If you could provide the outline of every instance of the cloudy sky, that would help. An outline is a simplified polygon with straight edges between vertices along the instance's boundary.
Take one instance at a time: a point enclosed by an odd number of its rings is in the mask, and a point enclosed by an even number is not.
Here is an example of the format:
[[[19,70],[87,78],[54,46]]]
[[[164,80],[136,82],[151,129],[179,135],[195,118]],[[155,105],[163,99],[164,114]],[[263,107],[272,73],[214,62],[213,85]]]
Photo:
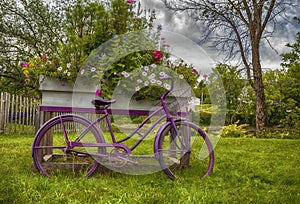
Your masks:
[[[163,37],[166,37],[167,43],[171,45],[171,52],[190,63],[194,64],[196,68],[204,71],[202,72],[209,72],[215,63],[222,62],[222,57],[217,55],[216,50],[207,46],[197,44],[198,41],[201,35],[201,26],[190,19],[183,13],[179,14],[172,11],[167,11],[160,0],[143,0],[143,5],[148,9],[155,9],[157,18],[156,23],[163,25]],[[297,32],[300,32],[300,27],[295,20],[294,24],[286,24],[284,29],[277,30],[274,36],[271,40],[272,45],[274,49],[271,48],[266,42],[262,41],[261,62],[263,68],[272,68],[272,69],[280,67],[281,58],[280,54],[290,51],[285,45],[288,43],[295,43]],[[298,7],[297,10],[291,11],[289,16],[292,18],[299,13]]]

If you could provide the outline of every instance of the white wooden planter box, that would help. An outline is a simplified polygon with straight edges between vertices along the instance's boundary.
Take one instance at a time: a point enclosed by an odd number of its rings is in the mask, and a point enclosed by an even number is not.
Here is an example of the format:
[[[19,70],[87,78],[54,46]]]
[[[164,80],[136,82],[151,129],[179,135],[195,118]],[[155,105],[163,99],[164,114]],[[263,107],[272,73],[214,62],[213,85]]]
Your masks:
[[[57,79],[45,76],[40,76],[40,89],[42,93],[42,106],[60,107],[83,108],[95,108],[91,103],[92,99],[96,98],[95,92],[97,88],[96,85],[92,85],[82,84],[74,86],[74,83],[67,83],[63,86],[61,81]],[[116,104],[112,104],[111,109],[114,110],[133,110],[150,111],[155,109],[160,106],[159,101],[141,100],[137,101],[130,96],[120,93],[115,93],[113,98],[117,100]],[[181,103],[187,101],[191,94],[191,90],[189,90],[180,83],[175,83],[174,91],[174,95],[177,101]],[[177,92],[178,94],[181,90],[181,93],[176,95]],[[186,89],[182,91],[182,89]]]
[[[45,76],[40,76],[40,89],[42,93],[42,106],[63,107],[87,108],[91,108],[93,107],[91,103],[92,99],[95,98],[95,94],[96,86],[91,86],[83,85],[78,88],[74,88],[74,83],[67,83],[63,86],[61,81],[57,79]]]

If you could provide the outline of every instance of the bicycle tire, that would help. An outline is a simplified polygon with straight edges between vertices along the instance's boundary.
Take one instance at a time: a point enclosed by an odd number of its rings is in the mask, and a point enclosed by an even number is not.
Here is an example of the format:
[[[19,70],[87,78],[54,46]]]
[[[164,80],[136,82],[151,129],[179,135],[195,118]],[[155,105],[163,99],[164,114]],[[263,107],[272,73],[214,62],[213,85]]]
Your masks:
[[[102,132],[87,119],[79,115],[67,114],[52,118],[48,121],[37,131],[32,147],[32,155],[35,168],[41,173],[49,177],[54,174],[58,174],[62,172],[71,172],[76,175],[79,173],[88,176],[93,174],[99,165],[100,164],[89,155],[90,152],[95,151],[99,152],[99,148],[95,147],[90,148],[82,147],[76,147],[68,148],[64,134],[65,131],[69,140],[74,142],[77,135],[90,126],[90,130],[80,139],[76,142],[104,143],[104,138]],[[74,152],[72,150],[77,150],[83,152],[83,154]]]
[[[214,164],[214,154],[213,147],[209,139],[199,126],[187,121],[183,120],[177,120],[174,122],[177,130],[177,134],[174,129],[172,123],[170,122],[158,132],[157,137],[155,141],[155,155],[159,162],[161,167],[165,174],[167,174],[169,178],[176,179],[176,174],[184,174],[180,169],[187,169],[188,172],[187,175],[192,175],[200,173],[204,177],[208,176],[212,172]]]

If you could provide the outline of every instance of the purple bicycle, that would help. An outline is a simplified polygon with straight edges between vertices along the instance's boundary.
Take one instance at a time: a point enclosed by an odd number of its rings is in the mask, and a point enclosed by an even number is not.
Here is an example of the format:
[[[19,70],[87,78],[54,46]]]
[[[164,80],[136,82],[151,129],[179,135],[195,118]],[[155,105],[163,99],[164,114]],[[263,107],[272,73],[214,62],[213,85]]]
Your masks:
[[[99,166],[104,166],[114,170],[118,170],[130,166],[137,169],[141,165],[138,161],[134,159],[133,151],[146,140],[153,131],[155,127],[159,128],[151,141],[153,145],[154,151],[152,156],[160,170],[162,170],[172,179],[176,179],[176,174],[180,174],[181,170],[188,167],[204,177],[208,175],[212,172],[214,164],[214,154],[213,147],[209,139],[202,129],[184,117],[170,109],[165,99],[172,90],[174,86],[174,80],[170,77],[165,77],[160,80],[171,80],[171,87],[161,97],[161,106],[151,112],[147,118],[134,130],[127,136],[118,140],[115,135],[109,115],[108,108],[115,100],[94,99],[92,102],[97,110],[101,111],[101,116],[94,121],[82,116],[74,114],[66,114],[55,117],[46,122],[36,133],[32,147],[32,153],[34,165],[39,172],[49,177],[58,173],[65,172],[70,172],[83,174],[89,176],[93,174]],[[124,145],[125,141],[131,140],[135,134],[139,139],[130,145]],[[101,121],[106,123],[108,131],[104,131],[98,125]],[[150,120],[151,124],[143,134],[140,130],[145,124],[149,124]],[[110,142],[106,141],[109,136]]]

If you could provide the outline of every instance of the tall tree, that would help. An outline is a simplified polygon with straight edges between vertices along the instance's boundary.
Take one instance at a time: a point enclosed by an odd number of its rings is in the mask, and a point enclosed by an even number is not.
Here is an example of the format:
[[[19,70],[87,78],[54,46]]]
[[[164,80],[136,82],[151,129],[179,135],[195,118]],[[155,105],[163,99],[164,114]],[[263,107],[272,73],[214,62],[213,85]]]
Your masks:
[[[266,108],[264,88],[262,77],[262,69],[260,59],[260,47],[262,39],[267,39],[272,36],[275,29],[278,24],[277,17],[283,17],[287,7],[293,5],[293,0],[286,1],[266,0],[229,0],[225,1],[213,0],[162,0],[165,4],[167,8],[176,11],[185,11],[196,21],[203,23],[206,27],[203,40],[207,40],[209,38],[213,39],[216,44],[216,48],[219,48],[224,54],[224,50],[228,54],[226,59],[228,60],[236,57],[240,58],[246,71],[248,80],[256,94],[256,135],[259,136],[265,125],[266,115]],[[298,6],[295,0],[294,6]]]
[[[20,90],[20,85],[22,88],[24,81],[20,63],[27,60],[35,55],[43,56],[46,52],[57,53],[59,45],[62,41],[63,36],[61,35],[62,21],[61,16],[56,13],[54,7],[47,6],[43,0],[1,0],[0,3],[0,82],[0,89],[9,90],[13,92]]]

